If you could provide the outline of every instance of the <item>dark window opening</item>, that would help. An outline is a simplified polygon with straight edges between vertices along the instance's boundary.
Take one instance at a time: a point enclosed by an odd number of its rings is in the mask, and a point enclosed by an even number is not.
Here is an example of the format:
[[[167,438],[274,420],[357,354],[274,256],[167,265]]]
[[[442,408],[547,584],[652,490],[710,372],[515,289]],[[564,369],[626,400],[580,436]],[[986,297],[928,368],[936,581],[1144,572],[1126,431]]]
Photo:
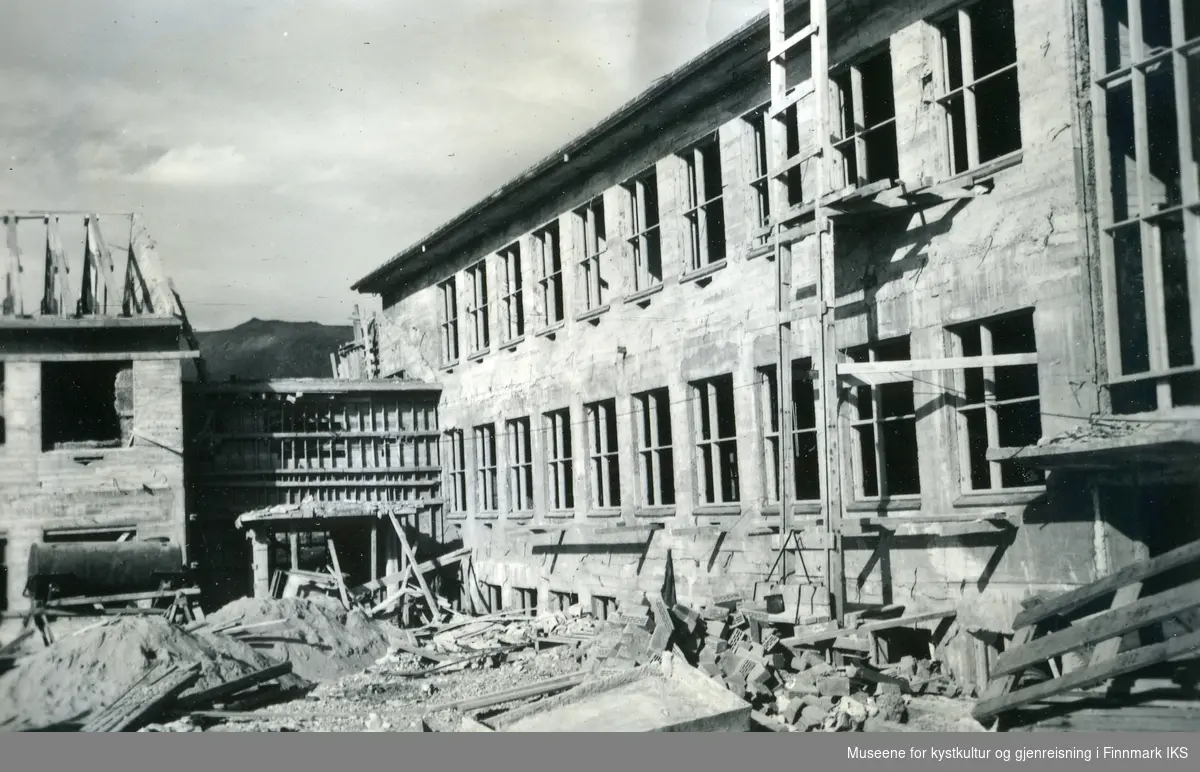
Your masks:
[[[627,240],[633,260],[634,291],[641,291],[662,283],[663,279],[657,179],[655,172],[651,170],[624,185],[629,208],[631,237]]]
[[[885,49],[853,67],[833,80],[838,98],[839,140],[834,144],[843,165],[843,184],[848,185],[862,185],[879,180],[896,179],[899,175],[895,109],[890,50]]]
[[[485,598],[490,609],[494,613],[504,610],[502,586],[495,584],[482,583],[483,590],[486,594]]]
[[[530,422],[528,416],[506,422],[506,443],[508,455],[509,490],[509,507],[514,512],[529,512],[534,508],[532,471],[533,467]]]
[[[732,375],[724,375],[691,384],[696,438],[697,468],[699,475],[698,496],[700,504],[734,503],[740,499],[734,391]]]
[[[580,254],[578,265],[579,298],[582,302],[584,311],[589,311],[601,307],[606,302],[607,296],[608,282],[603,275],[601,263],[602,256],[607,246],[605,211],[602,197],[597,197],[575,213],[577,224],[583,240],[583,248]]]
[[[511,341],[523,336],[525,331],[524,300],[523,265],[520,243],[512,245],[500,254],[503,272],[503,286],[502,309],[504,315],[502,332],[504,341]]]
[[[8,576],[7,561],[8,541],[4,538],[0,538],[0,612],[8,611]]]
[[[496,433],[494,424],[476,426],[473,431],[475,448],[477,483],[477,512],[495,513],[499,509],[497,485],[497,474]]]
[[[672,429],[671,425],[669,392],[666,387],[634,395],[637,408],[637,440],[639,463],[640,488],[643,506],[668,506],[676,504],[674,476]]]
[[[761,110],[746,118],[750,131],[753,144],[753,161],[750,184],[752,189],[755,209],[755,225],[760,228],[768,226],[771,218],[770,185],[770,168],[769,164],[770,146],[770,138],[768,133],[766,112]],[[769,236],[764,235],[757,238],[757,243],[767,243]]]
[[[471,353],[478,353],[488,350],[490,342],[489,296],[486,261],[482,260],[467,269],[470,289],[470,305],[467,310],[471,323]]]
[[[616,402],[612,399],[589,404],[585,408],[588,422],[589,468],[589,484],[593,508],[611,508],[620,506],[621,498],[616,410]]]
[[[864,498],[916,495],[921,492],[919,469],[915,400],[912,380],[857,387],[850,390],[850,401],[854,416],[851,420],[857,463],[857,494]],[[904,361],[910,358],[909,339],[904,337],[848,349],[846,353],[852,362]]]
[[[0,361],[0,445],[4,445],[6,441],[5,402],[5,364]]]
[[[688,238],[689,264],[692,271],[726,259],[726,243],[723,186],[719,142],[716,135],[683,154],[687,175],[687,209],[684,214],[688,227]]]
[[[565,408],[545,414],[546,433],[547,501],[548,508],[553,511],[566,511],[574,508],[574,474],[572,456],[572,432],[568,409]]]
[[[447,477],[447,511],[453,513],[465,513],[467,508],[465,436],[462,430],[447,430],[446,435],[446,461],[445,465]]]
[[[593,617],[601,621],[605,621],[616,614],[618,607],[616,599],[613,597],[593,595],[591,600],[592,612]]]
[[[1019,117],[1020,99],[1017,77],[1017,52],[1012,0],[997,0],[993,2],[979,2],[961,8],[939,25],[942,41],[942,95],[938,100],[945,113],[949,144],[951,173],[957,174],[1020,149],[1022,142]]]
[[[964,369],[958,376],[958,413],[968,466],[966,480],[970,490],[993,490],[1044,485],[1044,472],[1010,461],[992,461],[987,458],[988,449],[997,448],[1018,448],[1036,445],[1042,435],[1040,389],[1036,364]],[[966,357],[1037,353],[1032,310],[1019,313],[952,328],[962,355]]]
[[[552,594],[553,610],[565,613],[569,612],[570,608],[579,604],[579,595],[573,592],[553,591]]]
[[[537,252],[539,284],[538,290],[543,309],[546,325],[551,325],[563,321],[565,314],[561,255],[559,244],[559,227],[555,221],[534,235],[534,245]]]
[[[438,285],[440,296],[439,308],[441,340],[441,347],[442,365],[448,365],[457,362],[459,358],[458,312],[457,284],[456,278],[452,277]]]
[[[131,362],[88,362],[84,363],[42,363],[42,429],[43,449],[117,447],[127,443],[133,433],[133,389],[132,366]]]
[[[532,615],[537,613],[538,609],[538,593],[536,589],[532,588],[528,588],[514,587],[515,598],[518,609]]]

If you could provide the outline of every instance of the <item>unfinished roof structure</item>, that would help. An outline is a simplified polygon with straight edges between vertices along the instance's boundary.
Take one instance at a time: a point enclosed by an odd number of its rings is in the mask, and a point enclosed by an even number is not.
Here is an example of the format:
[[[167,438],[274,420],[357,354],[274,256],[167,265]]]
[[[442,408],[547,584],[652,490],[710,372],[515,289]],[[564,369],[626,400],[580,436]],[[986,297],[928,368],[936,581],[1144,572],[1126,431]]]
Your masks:
[[[0,315],[0,554],[6,563],[6,587],[0,589],[0,603],[20,609],[29,545],[39,542],[115,540],[119,538],[166,539],[184,546],[181,362],[199,355],[180,300],[162,266],[146,226],[138,215],[48,212],[22,213],[0,213],[4,236]]]

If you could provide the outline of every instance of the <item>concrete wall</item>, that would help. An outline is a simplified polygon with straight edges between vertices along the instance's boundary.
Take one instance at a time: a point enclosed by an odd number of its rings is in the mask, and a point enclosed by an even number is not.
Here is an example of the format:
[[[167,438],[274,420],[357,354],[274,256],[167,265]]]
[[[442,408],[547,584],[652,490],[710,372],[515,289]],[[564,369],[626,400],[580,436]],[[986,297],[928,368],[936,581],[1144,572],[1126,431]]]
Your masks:
[[[131,447],[42,451],[41,364],[37,361],[5,361],[4,413],[7,425],[6,440],[0,447],[0,537],[7,541],[8,588],[7,599],[10,611],[29,607],[22,595],[26,580],[26,563],[30,545],[42,541],[46,531],[127,527],[136,531],[136,539],[163,537],[184,545],[182,400],[181,367],[179,360],[133,361],[133,429],[138,436]]]
[[[752,135],[738,116],[767,100],[765,67],[752,86],[699,101],[688,119],[660,133],[635,130],[603,174],[578,180],[553,204],[485,237],[480,251],[457,255],[387,297],[380,334],[381,367],[443,383],[442,429],[462,428],[468,437],[468,499],[474,501],[470,427],[494,420],[501,442],[500,515],[491,523],[472,511],[457,515],[468,542],[477,547],[480,581],[526,587],[615,595],[620,588],[661,586],[669,549],[680,597],[698,599],[733,588],[751,592],[773,561],[778,537],[752,532],[772,515],[764,505],[763,443],[756,411],[755,367],[775,363],[775,263],[750,257]],[[907,334],[913,359],[947,355],[947,325],[1025,308],[1035,310],[1044,435],[1058,432],[1094,411],[1096,402],[1089,278],[1075,146],[1078,119],[1068,3],[1015,0],[1022,152],[993,174],[994,192],[966,202],[948,203],[901,220],[858,220],[859,232],[839,241],[839,304],[866,301],[862,311],[839,310],[838,347]],[[847,502],[851,511],[897,517],[991,512],[1022,513],[1027,519],[1010,545],[985,534],[905,539],[877,552],[873,540],[847,541],[847,599],[931,606],[977,598],[964,611],[992,629],[1004,629],[1019,598],[1035,591],[1064,589],[1094,578],[1091,509],[1071,480],[1050,480],[1049,503],[1029,505],[1044,492],[965,495],[953,409],[943,401],[943,376],[924,375],[916,385],[921,495],[911,502]],[[588,544],[632,536],[585,537],[581,529],[537,535],[509,533],[514,525],[530,525],[507,514],[502,421],[528,415],[539,428],[542,412],[569,406],[574,429],[577,509],[572,521],[631,525],[656,520],[669,526],[646,539],[645,551],[600,550]],[[834,59],[891,38],[902,180],[946,179],[946,140],[938,106],[931,99],[938,38],[926,20],[950,3],[898,3],[856,22],[854,34],[836,49]],[[728,373],[734,377],[742,496],[739,505],[708,510],[696,508],[686,386],[690,380]],[[683,166],[673,153],[715,128],[720,134],[730,259],[702,282],[684,278]],[[635,506],[633,393],[665,385],[671,392],[677,506],[650,511]],[[663,291],[630,303],[628,221],[618,183],[652,164],[659,174],[665,277]],[[467,316],[459,313],[463,360],[451,369],[440,366],[437,282],[458,273],[460,312],[468,306],[465,266],[489,258],[493,343],[487,355],[467,360]],[[609,223],[610,307],[596,318],[581,322],[572,271],[578,253],[567,212],[596,194],[604,194]],[[583,404],[615,396],[620,414],[622,505],[619,511],[587,512]],[[528,233],[560,214],[568,319],[552,338],[535,335],[545,317],[534,299]],[[498,261],[493,254],[519,238],[525,250],[526,338],[507,348],[498,345]],[[793,350],[796,358],[818,355],[815,310],[801,302]],[[544,433],[534,432],[535,524],[557,522],[545,509]],[[796,257],[795,284],[810,283],[814,265],[803,244]],[[559,541],[577,548],[552,554],[535,552],[533,544]],[[805,553],[807,570],[821,574],[819,553]],[[865,286],[858,278],[869,272],[877,278]]]

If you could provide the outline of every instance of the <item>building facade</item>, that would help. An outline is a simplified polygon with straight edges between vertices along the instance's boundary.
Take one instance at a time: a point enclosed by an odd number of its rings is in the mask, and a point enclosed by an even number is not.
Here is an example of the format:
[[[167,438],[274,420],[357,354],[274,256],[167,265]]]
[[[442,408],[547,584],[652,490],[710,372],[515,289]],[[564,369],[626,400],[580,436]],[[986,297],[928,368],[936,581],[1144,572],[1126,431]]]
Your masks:
[[[1094,482],[1081,469],[1046,470],[1025,458],[1050,438],[1075,435],[1115,409],[1173,409],[1187,400],[1192,334],[1162,303],[1188,306],[1197,277],[1195,136],[1197,56],[1195,8],[1176,0],[1131,23],[1122,3],[1094,0],[881,1],[830,5],[830,108],[834,125],[827,181],[812,172],[814,90],[801,84],[779,116],[769,111],[769,28],[765,14],[671,75],[594,128],[361,280],[355,288],[384,300],[378,323],[379,368],[441,383],[443,502],[476,554],[475,571],[501,604],[577,596],[605,606],[630,589],[657,590],[670,574],[679,597],[700,601],[725,592],[761,593],[788,530],[798,530],[789,601],[824,613],[827,584],[843,583],[845,604],[958,605],[960,626],[1003,631],[1023,596],[1083,585],[1114,565],[1107,537],[1121,528],[1097,513]],[[818,192],[834,213],[834,304],[820,307],[813,239],[795,241],[784,286],[792,329],[790,458],[779,464],[777,256],[768,227],[811,206]],[[856,375],[839,382],[836,453],[826,454],[817,440],[821,316],[835,313],[833,344]],[[1121,402],[1108,387],[1115,362],[1129,363],[1157,388],[1159,404]],[[1173,227],[1158,273],[1136,271],[1122,250],[1154,244],[1152,230]],[[825,511],[822,486],[827,464],[841,485],[838,511]],[[818,553],[839,539],[843,576],[827,577]],[[1148,86],[1168,60],[1176,73],[1172,88]],[[765,126],[776,118],[788,123],[785,148]],[[1173,145],[1149,110],[1176,122]],[[1131,210],[1118,193],[1137,192],[1148,207]],[[773,153],[793,159],[782,168],[767,161]],[[787,67],[803,73],[809,62],[798,56]],[[780,479],[789,511],[780,518]]]
[[[7,250],[3,312],[0,316],[0,553],[3,557],[1,604],[14,613],[29,607],[24,594],[30,545],[41,542],[164,539],[186,547],[183,487],[182,362],[199,354],[188,343],[186,320],[181,304],[160,268],[153,241],[139,218],[128,216],[85,217],[11,213],[3,216]],[[82,253],[64,249],[64,242],[78,235],[84,244]],[[100,230],[129,246],[110,249]],[[27,255],[45,250],[44,272]],[[26,286],[32,277],[45,278],[39,287]]]

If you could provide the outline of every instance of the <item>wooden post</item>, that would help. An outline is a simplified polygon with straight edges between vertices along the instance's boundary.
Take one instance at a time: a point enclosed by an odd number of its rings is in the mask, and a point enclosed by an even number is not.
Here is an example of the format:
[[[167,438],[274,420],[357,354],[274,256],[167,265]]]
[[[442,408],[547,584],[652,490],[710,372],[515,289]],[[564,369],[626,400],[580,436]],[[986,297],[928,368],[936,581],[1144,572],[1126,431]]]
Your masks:
[[[247,537],[252,541],[252,568],[254,595],[255,598],[266,598],[270,596],[269,544],[265,537],[254,529],[247,530]]]
[[[300,570],[299,553],[299,540],[297,532],[288,533],[290,557],[290,567],[294,570]]]

